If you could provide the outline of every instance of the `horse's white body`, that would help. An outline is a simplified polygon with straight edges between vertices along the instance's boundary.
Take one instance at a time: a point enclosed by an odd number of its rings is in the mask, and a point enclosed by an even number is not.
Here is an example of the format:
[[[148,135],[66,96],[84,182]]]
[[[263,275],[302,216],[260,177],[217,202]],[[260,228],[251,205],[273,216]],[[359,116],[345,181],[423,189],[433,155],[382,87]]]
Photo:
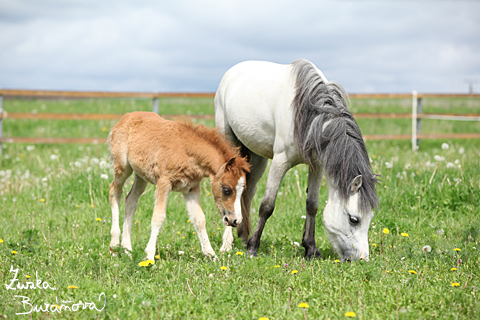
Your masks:
[[[247,190],[251,198],[255,195],[256,185],[266,167],[268,159],[273,159],[267,182],[267,187],[263,201],[259,211],[260,217],[257,227],[247,246],[250,255],[256,256],[261,234],[266,220],[272,214],[278,189],[285,174],[289,169],[305,161],[299,153],[294,142],[294,113],[291,105],[295,95],[295,78],[292,72],[292,66],[259,61],[247,61],[232,67],[224,76],[215,95],[215,112],[216,126],[238,145],[242,145],[252,152],[252,171],[247,179]],[[329,199],[324,211],[324,223],[334,247],[344,259],[368,258],[368,229],[373,212],[359,228],[352,229],[339,215],[346,215],[342,211],[353,213],[357,211],[356,197],[352,196],[348,203],[341,202],[336,189],[329,184]],[[323,175],[322,167],[320,163],[316,168],[310,168],[308,180],[307,213],[303,243],[308,257],[320,256],[315,244],[314,233],[320,183]],[[232,228],[226,227],[222,250],[228,250],[232,245],[228,243],[233,241]],[[324,82],[329,82],[317,67],[317,72]],[[358,188],[361,184],[361,175],[359,183]]]

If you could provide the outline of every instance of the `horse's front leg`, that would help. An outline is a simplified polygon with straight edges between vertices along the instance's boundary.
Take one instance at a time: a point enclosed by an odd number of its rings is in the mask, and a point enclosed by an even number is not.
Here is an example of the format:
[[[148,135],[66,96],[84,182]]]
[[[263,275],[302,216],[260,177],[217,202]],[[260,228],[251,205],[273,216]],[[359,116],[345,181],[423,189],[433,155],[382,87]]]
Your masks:
[[[194,225],[201,245],[202,251],[206,256],[214,259],[214,261],[218,259],[210,243],[206,229],[206,221],[205,216],[200,205],[200,183],[188,192],[184,194],[184,198],[189,216],[190,219]]]
[[[318,168],[314,170],[310,167],[308,178],[308,184],[306,206],[306,216],[305,227],[302,242],[302,244],[305,249],[305,257],[308,258],[312,258],[312,257],[321,259],[321,255],[316,246],[315,235],[315,222],[318,208],[319,198],[319,190],[323,174],[322,168]]]
[[[250,256],[256,257],[260,243],[260,239],[266,222],[273,213],[275,206],[275,202],[279,188],[285,174],[291,167],[290,163],[287,160],[286,155],[282,153],[283,154],[276,154],[273,158],[267,181],[266,191],[259,210],[259,220],[254,232],[247,245],[247,250]]]
[[[151,222],[151,235],[145,251],[147,255],[147,259],[154,260],[156,243],[157,238],[162,226],[166,219],[166,209],[168,196],[171,190],[171,187],[169,181],[163,182],[158,180],[156,187],[155,196],[156,200],[155,201],[154,210]]]

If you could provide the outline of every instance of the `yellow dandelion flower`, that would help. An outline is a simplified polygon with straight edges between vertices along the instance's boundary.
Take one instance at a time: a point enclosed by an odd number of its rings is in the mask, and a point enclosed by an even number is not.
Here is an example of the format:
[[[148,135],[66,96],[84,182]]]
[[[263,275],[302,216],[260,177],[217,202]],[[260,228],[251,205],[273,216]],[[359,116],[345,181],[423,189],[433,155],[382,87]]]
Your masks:
[[[217,230],[221,230],[221,228],[219,227],[217,227]]]
[[[371,245],[376,248],[378,246],[376,245],[378,244],[374,243]]]
[[[91,204],[90,207],[93,208],[96,206],[93,204]]]
[[[212,235],[215,235],[215,232],[212,232]]]
[[[460,285],[460,284],[455,282],[451,282],[451,286],[454,287],[459,287]]]
[[[384,234],[389,234],[390,232],[391,231],[387,228],[384,228],[383,231]]]
[[[372,159],[376,159],[377,157],[374,153],[372,156]]]
[[[149,264],[147,265],[154,264],[154,261],[150,259],[146,260],[146,263]]]
[[[185,236],[183,236],[182,239],[185,239]]]
[[[45,202],[45,199],[43,198],[39,200],[41,201],[39,202]]]
[[[180,235],[180,231],[178,231],[177,234]]]
[[[102,127],[102,132],[106,132],[107,130],[107,128],[106,127]]]
[[[220,269],[223,270],[227,270],[227,267],[223,266],[221,266]]]
[[[237,252],[236,255],[243,255],[245,253],[241,252]]]
[[[417,272],[413,270],[409,270],[408,272],[412,274],[417,274]]]
[[[275,265],[274,268],[280,268],[280,265]]]
[[[309,305],[307,303],[303,302],[299,304],[298,307],[303,308],[309,308]]]
[[[409,235],[408,233],[401,233],[401,236],[406,237],[410,236]]]
[[[83,207],[81,205],[77,205],[78,209],[79,208]]]
[[[190,223],[192,221],[188,220],[187,219],[187,223]]]
[[[32,277],[30,275],[26,275],[26,278],[30,279]]]
[[[269,318],[265,317],[261,317],[257,320],[269,320]]]
[[[456,271],[458,269],[456,268],[451,268],[450,271]]]
[[[155,259],[159,260],[160,259],[160,255],[155,255]]]
[[[391,273],[391,271],[387,270],[386,269],[386,273]]]
[[[356,317],[356,314],[352,311],[347,312],[345,313],[345,317]]]
[[[18,254],[17,253],[17,252],[13,250],[10,252],[14,255]]]
[[[207,193],[207,196],[210,196],[210,193]]]
[[[292,269],[291,274],[295,274],[298,273],[298,270],[293,270]]]
[[[335,258],[334,263],[337,263],[342,262],[340,260],[336,259]]]
[[[195,235],[197,233],[194,231],[191,233]]]
[[[78,287],[79,286],[71,285],[67,287],[69,288],[67,289],[77,289]]]
[[[148,262],[144,261],[141,261],[139,264],[139,266],[144,267],[144,266],[148,266],[149,265]]]
[[[453,250],[458,252],[462,250],[458,248],[454,248]]]
[[[102,221],[101,218],[96,218],[97,223],[98,222],[101,222]]]
[[[3,243],[4,242],[3,239],[0,239],[0,243]]]

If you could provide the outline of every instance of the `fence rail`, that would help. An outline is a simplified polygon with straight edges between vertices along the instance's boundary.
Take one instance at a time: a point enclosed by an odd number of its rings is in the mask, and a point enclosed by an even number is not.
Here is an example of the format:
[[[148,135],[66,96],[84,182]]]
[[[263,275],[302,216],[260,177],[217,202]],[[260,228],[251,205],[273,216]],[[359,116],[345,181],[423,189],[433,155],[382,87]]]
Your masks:
[[[117,92],[53,91],[0,89],[0,155],[2,151],[1,142],[15,143],[104,143],[106,138],[52,138],[20,137],[2,137],[3,131],[3,119],[68,120],[119,120],[124,114],[86,114],[64,113],[30,113],[4,112],[2,104],[4,98],[49,98],[53,99],[72,98],[84,99],[93,98],[141,98],[152,99],[152,110],[158,114],[158,98],[213,98],[215,93],[187,93],[173,92],[169,93],[147,92]],[[377,119],[412,119],[412,134],[384,135],[364,135],[364,140],[412,140],[412,149],[417,150],[418,141],[422,139],[480,139],[480,133],[421,134],[421,119],[472,121],[480,121],[480,114],[432,114],[422,113],[422,98],[480,98],[480,94],[448,94],[426,93],[420,94],[415,92],[411,94],[406,93],[394,94],[387,93],[377,94],[350,94],[349,97],[353,99],[412,99],[412,113],[355,113],[354,118]],[[187,118],[206,119],[214,119],[214,115],[178,115],[166,114],[160,116],[170,119],[182,116]]]

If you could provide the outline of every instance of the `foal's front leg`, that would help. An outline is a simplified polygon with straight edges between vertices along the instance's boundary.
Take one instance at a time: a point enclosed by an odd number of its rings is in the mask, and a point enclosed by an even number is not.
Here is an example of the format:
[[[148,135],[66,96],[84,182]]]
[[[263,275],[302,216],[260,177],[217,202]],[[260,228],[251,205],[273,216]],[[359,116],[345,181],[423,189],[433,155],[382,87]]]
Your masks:
[[[163,182],[159,181],[156,186],[155,197],[156,199],[151,224],[151,234],[150,239],[145,250],[147,255],[147,259],[154,260],[156,242],[157,238],[162,226],[166,219],[166,208],[168,196],[171,189],[170,182]]]
[[[234,240],[232,228],[231,226],[226,226],[225,229],[224,234],[222,239],[223,241],[222,247],[220,248],[220,252],[229,251],[233,248],[232,247]]]
[[[194,225],[201,245],[202,251],[206,256],[212,258],[216,261],[218,259],[210,243],[206,229],[206,220],[204,214],[200,205],[200,183],[194,187],[188,192],[184,194],[184,198],[189,216],[190,219]]]

